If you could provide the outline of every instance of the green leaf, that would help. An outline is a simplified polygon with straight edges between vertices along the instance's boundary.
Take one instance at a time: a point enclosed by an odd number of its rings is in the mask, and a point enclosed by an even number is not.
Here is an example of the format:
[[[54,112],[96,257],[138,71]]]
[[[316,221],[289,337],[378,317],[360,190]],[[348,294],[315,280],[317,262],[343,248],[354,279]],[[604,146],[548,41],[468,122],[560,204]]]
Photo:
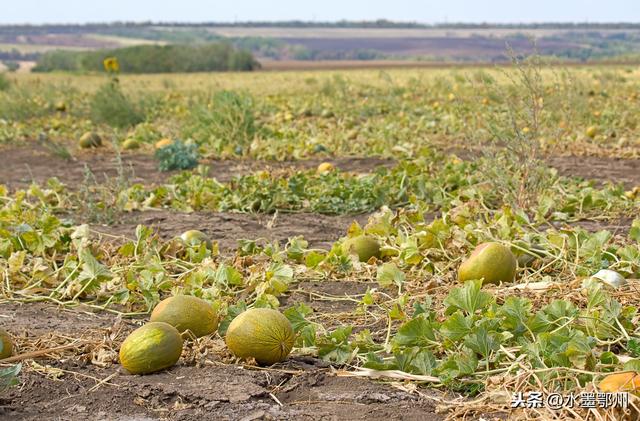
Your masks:
[[[394,353],[395,364],[398,369],[404,372],[421,375],[430,375],[436,365],[436,360],[432,353],[428,350],[424,350],[419,347],[414,347],[406,349]]]
[[[352,326],[344,326],[338,328],[321,338],[318,344],[318,354],[323,360],[341,364],[348,363],[352,357],[353,350],[349,341],[352,330]]]
[[[244,282],[242,276],[239,271],[234,268],[223,263],[221,263],[218,267],[215,272],[214,277],[215,282],[224,285],[242,286]]]
[[[636,357],[640,357],[640,339],[636,338],[630,338],[627,344],[627,348],[632,356]]]
[[[297,262],[302,261],[305,252],[308,246],[308,242],[301,236],[290,238],[286,247],[287,257]]]
[[[309,268],[313,269],[317,267],[325,258],[325,255],[321,253],[315,251],[311,251],[306,255],[305,260],[305,265]]]
[[[241,301],[236,304],[228,307],[226,315],[221,321],[218,328],[218,332],[220,336],[224,336],[232,320],[247,309],[245,302]]]
[[[100,283],[112,279],[113,276],[107,267],[98,262],[88,249],[81,249],[80,256],[82,263],[82,270],[77,279],[82,285],[82,290],[86,293],[92,292],[99,287]]]
[[[20,363],[16,365],[11,366],[4,368],[0,368],[0,392],[2,392],[6,389],[19,383],[18,377],[17,377],[21,370],[22,366]]]
[[[404,283],[405,279],[405,274],[393,263],[386,263],[378,268],[377,273],[377,281],[381,287],[386,287],[394,284],[399,287]]]
[[[623,370],[625,371],[635,371],[640,372],[640,359],[632,359],[623,364]]]
[[[530,301],[526,299],[518,297],[508,297],[498,311],[498,315],[504,318],[503,323],[503,328],[511,333],[515,336],[518,336],[527,331],[526,325],[527,321],[530,317],[531,305]]]
[[[413,346],[428,347],[437,344],[433,327],[430,321],[421,316],[419,316],[402,325],[394,337],[393,342],[396,347],[408,347]]]
[[[465,317],[461,311],[457,311],[447,318],[442,324],[440,331],[442,335],[453,341],[457,341],[465,337],[471,332],[473,323],[470,317],[471,316]]]
[[[291,323],[293,328],[296,333],[306,326],[311,323],[306,320],[306,316],[312,313],[313,311],[310,307],[303,303],[297,303],[296,305],[285,310],[284,314]]]
[[[492,352],[497,350],[500,345],[500,338],[498,334],[494,332],[490,332],[483,326],[479,326],[472,334],[468,336],[464,343],[467,347],[485,358],[488,358]]]
[[[481,310],[487,307],[493,300],[493,296],[487,292],[481,291],[482,284],[482,280],[474,280],[465,282],[464,286],[460,288],[453,288],[449,294],[444,300],[444,304],[448,306],[447,313],[450,313],[452,308],[462,310],[468,314],[474,314],[477,310]]]

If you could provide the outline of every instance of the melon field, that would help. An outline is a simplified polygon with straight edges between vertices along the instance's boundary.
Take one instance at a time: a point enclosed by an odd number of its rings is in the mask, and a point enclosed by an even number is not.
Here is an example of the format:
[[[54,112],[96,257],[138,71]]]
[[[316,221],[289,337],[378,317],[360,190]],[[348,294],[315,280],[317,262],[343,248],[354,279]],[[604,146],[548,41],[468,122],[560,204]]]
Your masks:
[[[534,57],[509,67],[150,75],[119,74],[116,62],[103,74],[0,75],[0,418],[16,420],[138,420],[521,419],[632,420],[639,419],[640,361],[640,68],[631,66],[551,67]],[[628,405],[584,405],[514,405],[514,396],[569,395],[628,392]]]

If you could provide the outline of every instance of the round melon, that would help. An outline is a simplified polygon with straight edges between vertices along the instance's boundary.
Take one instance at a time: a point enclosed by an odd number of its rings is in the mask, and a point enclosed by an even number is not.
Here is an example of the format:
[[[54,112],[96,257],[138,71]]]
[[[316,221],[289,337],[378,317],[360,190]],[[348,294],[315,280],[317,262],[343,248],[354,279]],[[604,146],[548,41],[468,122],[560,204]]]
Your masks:
[[[356,254],[361,262],[367,262],[372,257],[381,258],[380,249],[380,245],[376,239],[370,236],[364,235],[360,235],[360,236],[349,238],[343,242],[343,251],[347,254],[353,255]]]
[[[93,148],[98,147],[102,145],[102,139],[97,133],[93,132],[87,132],[82,135],[79,141],[80,148]]]
[[[201,231],[197,230],[188,230],[181,234],[180,239],[186,244],[190,246],[197,246],[201,244],[201,243],[205,243],[207,248],[212,249],[212,242],[206,234]]]
[[[137,329],[130,334],[121,345],[119,355],[122,366],[128,371],[133,374],[146,374],[156,372],[170,367],[176,364],[179,359],[182,352],[183,341],[181,336],[177,329],[167,323],[161,322],[151,322]]]
[[[463,262],[458,271],[458,277],[459,281],[463,282],[476,279],[483,279],[483,283],[513,282],[515,278],[517,262],[515,257],[509,248],[499,243],[493,242],[487,242],[477,246],[467,260]]]
[[[135,139],[131,138],[127,138],[122,144],[122,148],[126,150],[132,150],[137,149],[140,147],[140,143]]]
[[[586,136],[590,138],[595,138],[595,137],[598,133],[598,128],[595,126],[591,126],[587,128],[585,132]]]
[[[260,364],[270,365],[285,360],[294,345],[294,332],[291,324],[288,319],[277,310],[262,308],[254,308],[246,311],[237,316],[231,323],[228,328],[225,339],[228,348],[239,358],[253,358]]]
[[[317,173],[320,174],[324,174],[329,173],[335,170],[335,168],[333,164],[329,162],[322,162],[317,168]]]
[[[211,304],[204,300],[194,296],[186,295],[178,295],[168,298],[160,302],[154,309],[150,318],[150,322],[164,322],[169,324],[177,329],[181,333],[189,330],[197,337],[201,337],[213,333],[217,329],[218,323],[218,318]]]
[[[0,328],[0,360],[11,356],[13,352],[13,345],[11,339],[6,331]]]
[[[164,138],[155,143],[155,148],[157,149],[161,149],[168,146],[172,144],[174,142],[170,139],[168,138]]]
[[[61,112],[65,112],[67,108],[66,104],[62,101],[57,101],[54,106],[55,110]]]

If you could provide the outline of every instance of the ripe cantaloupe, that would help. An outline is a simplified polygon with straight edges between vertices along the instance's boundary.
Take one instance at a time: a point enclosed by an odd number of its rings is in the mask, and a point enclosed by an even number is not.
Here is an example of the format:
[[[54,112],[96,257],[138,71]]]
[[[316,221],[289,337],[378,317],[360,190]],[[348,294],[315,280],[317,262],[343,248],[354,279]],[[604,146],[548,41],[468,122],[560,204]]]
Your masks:
[[[156,372],[173,366],[180,358],[182,351],[183,341],[181,336],[177,329],[167,323],[161,322],[151,322],[133,331],[125,340],[122,344],[119,353],[120,361],[123,367],[132,374],[146,374]]]
[[[294,332],[290,322],[283,314],[276,310],[265,308],[254,308],[246,311],[237,316],[231,323],[228,328],[225,339],[228,348],[238,357],[243,359],[253,358],[260,364],[270,365],[285,360],[294,345]]]
[[[509,248],[499,243],[493,242],[487,242],[477,246],[467,260],[463,262],[458,271],[458,277],[459,281],[463,282],[476,279],[483,279],[483,283],[513,282],[515,278],[517,263],[516,259]]]
[[[357,255],[360,262],[367,262],[372,257],[380,258],[380,245],[376,239],[367,235],[361,235],[356,237],[352,237],[345,240],[342,246],[345,253],[351,255]]]
[[[194,296],[186,295],[178,295],[168,298],[160,302],[154,309],[150,318],[150,322],[164,322],[169,324],[177,329],[181,333],[189,330],[197,337],[201,337],[213,333],[217,329],[218,323],[218,318],[211,304],[204,300]]]

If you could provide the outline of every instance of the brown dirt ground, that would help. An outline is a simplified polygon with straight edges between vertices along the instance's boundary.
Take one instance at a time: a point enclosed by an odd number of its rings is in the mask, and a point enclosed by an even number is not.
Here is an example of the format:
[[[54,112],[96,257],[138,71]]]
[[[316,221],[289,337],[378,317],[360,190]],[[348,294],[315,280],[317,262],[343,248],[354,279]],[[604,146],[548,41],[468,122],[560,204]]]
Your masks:
[[[89,168],[98,182],[118,176],[118,165],[113,152],[107,150],[91,152],[80,151],[71,162],[53,154],[35,142],[25,146],[0,148],[0,184],[4,184],[12,188],[24,188],[34,181],[41,183],[55,176],[63,183],[70,186],[78,186],[85,181],[85,166]],[[312,159],[300,161],[282,161],[230,160],[210,161],[206,163],[210,168],[210,174],[222,182],[227,182],[235,176],[249,173],[260,170],[283,170],[288,168],[307,169],[315,168],[322,162],[330,162],[343,171],[356,172],[369,172],[380,166],[392,166],[394,161],[390,159],[350,157],[346,158],[334,158]],[[122,154],[123,169],[130,183],[157,184],[164,182],[177,172],[160,172],[157,168],[157,163],[152,154]]]
[[[52,177],[56,177],[62,182],[71,186],[82,184],[85,178],[85,165],[92,171],[98,181],[117,176],[117,166],[113,153],[107,150],[94,152],[82,152],[72,161],[67,161],[49,151],[35,142],[28,145],[5,147],[0,148],[0,183],[15,188],[28,186],[32,181],[43,182]],[[310,169],[325,161],[331,162],[343,171],[362,172],[369,172],[380,166],[393,166],[393,159],[348,157],[346,158],[329,158],[279,162],[275,161],[233,160],[209,161],[210,174],[223,182],[229,181],[234,176],[260,170],[282,170],[287,168]],[[611,157],[569,156],[553,156],[545,159],[549,165],[557,169],[562,175],[575,176],[602,181],[622,182],[629,187],[640,185],[640,159],[623,159]],[[176,172],[163,173],[158,171],[154,157],[149,154],[134,153],[121,155],[126,174],[133,174],[129,181],[133,183],[156,184],[161,183]],[[450,150],[470,160],[475,153],[467,151]]]
[[[193,212],[193,213],[176,212],[160,210],[128,213],[122,213],[116,225],[95,225],[91,228],[98,233],[134,238],[136,226],[140,224],[152,227],[165,239],[174,237],[189,229],[199,229],[218,242],[221,251],[236,250],[239,239],[265,239],[271,242],[276,241],[283,245],[292,237],[303,235],[310,247],[329,249],[334,241],[346,234],[346,230],[354,220],[365,225],[368,214],[351,216],[331,216],[309,213],[279,214],[275,215],[259,214]]]
[[[0,316],[18,343],[50,343],[52,333],[68,343],[76,338],[87,341],[87,345],[77,351],[79,358],[71,356],[38,359],[37,363],[48,368],[48,372],[30,367],[23,371],[20,386],[11,389],[0,397],[0,418],[15,420],[145,420],[309,420],[368,419],[441,420],[443,416],[436,414],[432,400],[378,382],[348,377],[339,377],[327,363],[311,357],[293,355],[285,363],[263,370],[229,363],[221,338],[208,338],[208,353],[197,359],[197,364],[184,357],[177,366],[159,373],[143,376],[128,375],[116,364],[103,367],[90,363],[91,355],[110,333],[118,332],[112,343],[116,349],[123,337],[136,326],[132,321],[123,322],[113,315],[64,310],[50,304],[34,303],[23,305],[4,303],[0,309]],[[50,374],[56,369],[64,370],[61,377],[55,378]],[[95,387],[103,379],[109,380]]]

